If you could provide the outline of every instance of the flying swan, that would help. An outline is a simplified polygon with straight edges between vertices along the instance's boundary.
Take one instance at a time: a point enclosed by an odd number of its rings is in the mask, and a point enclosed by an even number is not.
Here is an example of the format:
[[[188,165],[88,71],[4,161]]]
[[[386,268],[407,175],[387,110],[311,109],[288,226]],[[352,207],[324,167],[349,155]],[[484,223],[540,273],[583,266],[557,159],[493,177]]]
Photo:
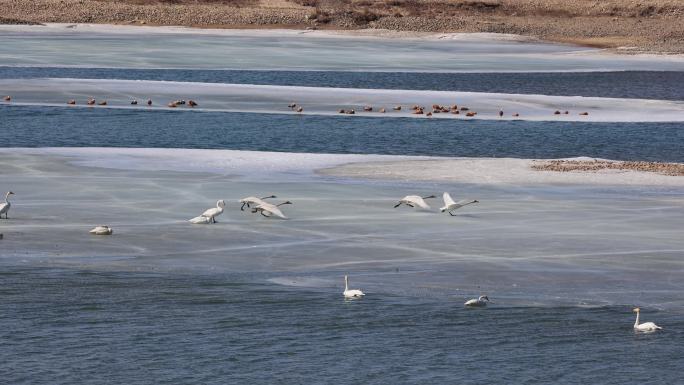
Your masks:
[[[222,214],[224,210],[225,204],[225,200],[218,200],[215,208],[212,208],[205,211],[199,216],[191,219],[188,221],[194,224],[201,224],[216,223],[215,217]]]
[[[244,207],[246,206],[251,209],[251,205],[257,206],[258,205],[263,204],[265,199],[278,198],[274,195],[273,195],[265,197],[259,198],[252,196],[244,198],[239,201],[242,205],[240,209],[242,211],[244,211]]]
[[[451,216],[455,216],[452,211],[473,203],[479,203],[479,200],[460,200],[459,202],[455,202],[451,197],[448,192],[443,192],[444,207],[440,208],[440,212],[448,212]]]
[[[0,218],[2,218],[2,214],[5,214],[5,219],[8,219],[8,213],[10,209],[11,205],[10,201],[9,200],[9,196],[15,194],[11,191],[8,191],[6,194],[4,203],[0,204]]]
[[[410,207],[415,207],[417,206],[425,210],[429,210],[430,206],[423,200],[427,199],[431,199],[436,197],[433,195],[423,197],[415,195],[409,195],[401,199],[394,207],[395,208],[399,207],[400,205],[405,204]]]
[[[282,212],[279,208],[280,206],[293,203],[289,201],[287,201],[276,205],[270,203],[264,202],[252,208],[252,213],[256,213],[258,212],[262,215],[266,217],[276,216],[283,219],[288,219]]]
[[[635,331],[648,332],[652,332],[657,330],[661,330],[662,328],[656,325],[655,323],[651,322],[647,322],[640,324],[639,325],[640,308],[637,307],[632,310],[636,313],[636,319],[633,327]]]
[[[470,307],[485,307],[489,301],[489,300],[488,296],[484,295],[482,296],[481,296],[477,299],[471,299],[465,302],[463,306]]]
[[[351,299],[360,298],[366,295],[361,290],[355,289],[351,289],[351,291],[348,287],[348,276],[346,275],[344,276],[345,284],[345,289],[343,293],[344,297],[347,298]]]

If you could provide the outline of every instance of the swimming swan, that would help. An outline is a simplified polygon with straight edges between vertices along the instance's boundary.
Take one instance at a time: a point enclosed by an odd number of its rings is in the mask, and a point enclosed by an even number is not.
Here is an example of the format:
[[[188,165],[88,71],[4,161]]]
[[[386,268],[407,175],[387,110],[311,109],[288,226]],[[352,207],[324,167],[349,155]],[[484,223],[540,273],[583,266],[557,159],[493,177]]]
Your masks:
[[[489,300],[488,296],[484,295],[485,296],[481,296],[477,299],[471,299],[465,302],[463,306],[472,307],[485,307],[489,301]]]
[[[430,207],[423,199],[431,199],[436,197],[433,195],[423,197],[415,195],[409,195],[401,199],[394,207],[395,208],[399,207],[401,204],[405,204],[410,207],[414,207],[416,206],[429,211]]]
[[[657,330],[661,330],[662,328],[656,325],[655,323],[651,322],[647,322],[640,324],[639,323],[640,308],[634,308],[633,310],[636,314],[636,319],[633,327],[635,331],[648,332],[652,332]]]
[[[104,225],[99,225],[88,232],[95,235],[111,235],[113,234],[113,230],[111,227]]]
[[[256,206],[252,209],[252,213],[260,212],[262,216],[268,217],[275,216],[279,217],[283,219],[288,219],[282,212],[279,208],[279,206],[293,203],[289,201],[287,201],[276,205],[269,203],[265,202]]]
[[[440,208],[440,212],[448,212],[451,216],[455,216],[452,211],[460,208],[467,205],[480,202],[477,200],[460,200],[459,202],[455,202],[451,197],[448,192],[443,192],[444,207]]]
[[[9,200],[9,196],[15,194],[11,191],[8,191],[6,194],[4,203],[0,204],[0,218],[2,218],[2,214],[5,214],[5,219],[8,219],[8,213],[11,207],[11,204]]]
[[[345,289],[343,293],[344,297],[352,299],[356,298],[360,298],[366,295],[361,290],[355,289],[351,289],[351,291],[348,287],[348,276],[346,275],[344,276],[345,284]]]
[[[239,201],[242,205],[240,209],[242,211],[244,211],[244,207],[246,206],[251,209],[251,205],[259,205],[266,202],[263,201],[266,199],[274,198],[278,198],[274,195],[273,195],[265,197],[259,198],[252,196],[244,198]]]

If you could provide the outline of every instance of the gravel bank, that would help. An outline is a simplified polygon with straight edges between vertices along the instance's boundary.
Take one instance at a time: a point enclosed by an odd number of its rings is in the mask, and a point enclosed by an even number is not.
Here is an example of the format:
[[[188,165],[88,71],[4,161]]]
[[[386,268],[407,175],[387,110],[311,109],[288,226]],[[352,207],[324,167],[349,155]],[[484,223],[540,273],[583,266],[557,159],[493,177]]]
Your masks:
[[[617,0],[577,0],[572,2],[556,0],[504,0],[468,1],[464,0],[392,1],[340,1],[324,0],[292,1],[244,1],[226,4],[205,0],[197,2],[173,1],[147,2],[140,4],[132,0],[123,1],[105,0],[0,0],[3,11],[0,24],[37,23],[47,22],[170,25],[215,28],[294,28],[349,29],[374,28],[401,31],[432,32],[484,32],[517,34],[549,40],[616,49],[625,53],[684,53],[684,3],[677,0],[653,0],[640,2]]]
[[[672,176],[684,176],[684,164],[678,163],[667,163],[639,161],[619,161],[597,160],[552,160],[548,161],[542,161],[534,163],[531,167],[536,170],[545,171],[568,172],[593,172],[607,170],[617,170],[624,171],[629,170],[634,171],[649,172]]]

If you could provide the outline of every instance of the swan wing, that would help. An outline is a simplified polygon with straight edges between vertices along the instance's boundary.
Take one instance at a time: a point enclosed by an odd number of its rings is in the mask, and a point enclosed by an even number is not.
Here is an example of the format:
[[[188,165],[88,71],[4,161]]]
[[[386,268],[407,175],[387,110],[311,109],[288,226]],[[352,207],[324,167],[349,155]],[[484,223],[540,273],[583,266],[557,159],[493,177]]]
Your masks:
[[[279,208],[278,206],[268,203],[265,202],[255,207],[257,208],[255,209],[260,209],[264,215],[269,216],[274,215],[283,219],[288,219],[282,212]]]
[[[213,217],[217,216],[221,214],[223,210],[222,210],[218,208],[210,208],[212,209],[205,210],[201,215],[201,216],[208,217]]]
[[[404,199],[410,201],[408,202],[423,209],[429,210],[430,206],[426,203],[422,197],[418,196],[409,196]]]
[[[240,200],[239,203],[243,203],[256,204],[260,204],[264,203],[261,199],[256,197],[250,196],[251,197],[247,197]]]
[[[453,203],[451,209],[457,209],[462,207],[466,205],[471,203],[473,201],[464,200],[460,200],[460,201]]]
[[[0,213],[4,213],[9,209],[10,205],[8,202],[5,202],[0,204]]]
[[[275,206],[267,210],[268,211],[272,214],[283,219],[287,219],[287,218],[277,206]]]
[[[443,195],[444,206],[448,207],[449,206],[455,203],[454,201],[448,192],[444,192]]]
[[[208,224],[210,221],[210,217],[202,216],[197,216],[197,217],[190,219],[189,222],[195,224]]]

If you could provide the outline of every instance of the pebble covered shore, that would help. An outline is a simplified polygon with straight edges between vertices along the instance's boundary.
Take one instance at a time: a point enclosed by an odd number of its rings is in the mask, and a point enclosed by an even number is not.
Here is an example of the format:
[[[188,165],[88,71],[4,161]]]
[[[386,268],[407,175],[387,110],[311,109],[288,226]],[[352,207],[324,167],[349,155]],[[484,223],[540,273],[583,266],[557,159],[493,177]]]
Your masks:
[[[620,161],[598,160],[549,160],[547,161],[539,161],[532,165],[533,169],[541,171],[572,172],[586,172],[612,170],[649,172],[672,176],[684,176],[684,164],[680,163],[668,163],[640,161]]]
[[[195,2],[183,1],[156,1],[144,2],[132,0],[121,1],[107,0],[0,0],[3,13],[0,17],[0,24],[65,23],[88,23],[187,26],[212,28],[385,29],[396,31],[431,32],[482,32],[516,34],[554,41],[618,49],[621,53],[638,53],[645,52],[675,54],[684,53],[684,3],[673,0],[654,0],[644,4],[633,2],[580,0],[571,2],[556,0],[488,0],[484,1],[434,0],[419,2],[385,1],[342,1],[337,8],[331,1],[262,1],[214,2],[203,0]]]

